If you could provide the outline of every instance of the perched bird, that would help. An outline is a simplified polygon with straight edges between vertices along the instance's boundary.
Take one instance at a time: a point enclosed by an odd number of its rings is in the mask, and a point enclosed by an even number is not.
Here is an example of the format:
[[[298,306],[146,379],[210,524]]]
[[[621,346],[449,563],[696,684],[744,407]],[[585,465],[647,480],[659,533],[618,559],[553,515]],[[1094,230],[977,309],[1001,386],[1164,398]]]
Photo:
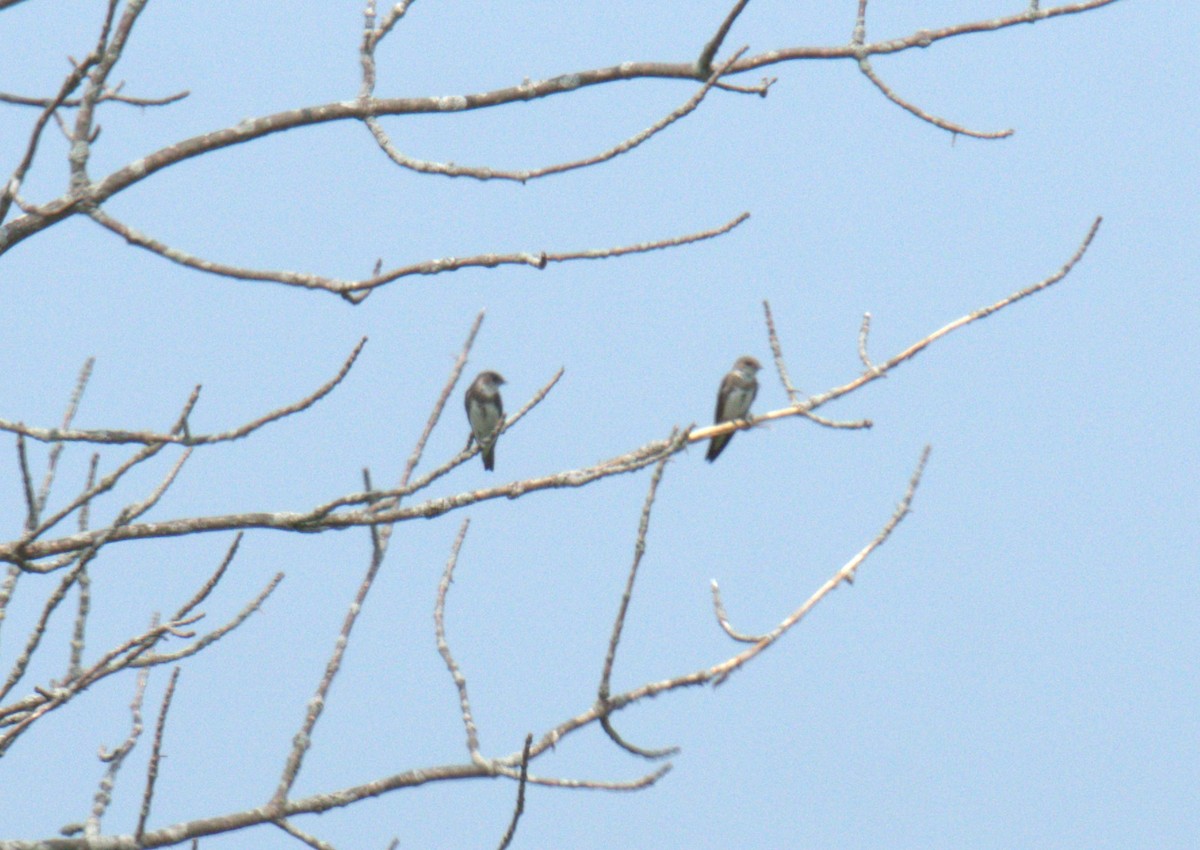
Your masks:
[[[742,356],[735,362],[731,371],[725,375],[720,385],[716,405],[714,424],[746,418],[759,386],[755,376],[762,366],[757,359],[751,356]],[[705,459],[710,463],[716,460],[733,436],[733,432],[712,437]]]
[[[499,392],[499,386],[505,383],[505,379],[495,371],[483,371],[474,380],[465,394],[465,407],[473,437],[480,445],[482,458],[485,470],[491,471],[494,467],[494,451],[499,427],[504,420],[503,406]]]

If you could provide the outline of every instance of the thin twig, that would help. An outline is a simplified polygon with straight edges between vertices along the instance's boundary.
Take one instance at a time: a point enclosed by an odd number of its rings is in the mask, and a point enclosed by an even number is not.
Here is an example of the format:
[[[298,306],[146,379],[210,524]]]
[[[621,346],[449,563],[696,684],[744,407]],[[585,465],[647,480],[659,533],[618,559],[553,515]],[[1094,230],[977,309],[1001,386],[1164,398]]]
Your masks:
[[[599,718],[599,722],[603,731],[620,748],[632,754],[648,760],[656,760],[679,754],[680,750],[679,746],[669,746],[655,749],[645,748],[628,741],[617,731],[610,715],[602,714]]]
[[[19,464],[22,481],[22,489],[26,504],[26,512],[25,527],[28,532],[33,530],[37,525],[39,515],[37,499],[33,491],[32,480],[28,460],[28,455],[24,439],[24,434],[18,432],[16,444]]]
[[[794,404],[798,404],[800,391],[792,384],[784,359],[780,342],[777,333],[769,301],[764,299],[763,304],[769,342],[780,379],[790,401]]]
[[[396,148],[378,120],[373,117],[364,118],[364,122],[383,151],[396,165],[420,173],[454,177],[470,177],[483,181],[499,179],[525,183],[531,180],[589,167],[611,160],[636,148],[695,110],[721,78],[747,52],[744,47],[715,70],[709,69],[704,84],[685,103],[644,130],[602,152],[575,160],[532,169],[510,170],[479,166],[467,166],[421,160],[408,156]]]
[[[545,751],[554,747],[566,736],[628,706],[670,691],[710,684],[717,685],[775,643],[841,582],[852,580],[855,572],[869,554],[885,542],[898,524],[908,513],[929,453],[927,446],[912,476],[901,502],[875,539],[839,570],[803,604],[789,615],[774,629],[748,648],[720,663],[686,674],[647,683],[627,692],[612,695],[602,703],[598,702],[586,711],[554,727],[537,740],[531,750],[531,758],[535,758]],[[515,764],[516,755],[494,760],[497,765]]]
[[[25,646],[14,662],[6,681],[0,688],[0,700],[4,699],[24,676],[33,657],[37,651],[45,634],[52,614],[62,602],[84,568],[86,562],[82,560],[59,581],[58,585],[45,602],[38,620],[27,638]]]
[[[434,616],[437,647],[451,675],[459,695],[461,714],[467,736],[467,746],[472,762],[482,765],[488,763],[480,751],[477,731],[470,706],[466,680],[453,656],[445,636],[444,610],[446,599],[460,551],[470,522],[469,518],[464,520],[456,537],[438,588]]]
[[[0,757],[37,720],[69,701],[100,679],[131,666],[158,642],[169,635],[188,637],[192,634],[182,631],[184,627],[196,621],[200,617],[194,616],[185,620],[154,625],[146,632],[127,640],[104,654],[90,667],[68,682],[59,685],[50,690],[35,688],[39,696],[23,703],[19,709],[20,719],[10,718],[9,728],[0,737]]]
[[[367,571],[344,618],[342,627],[326,665],[326,669],[314,695],[308,703],[304,721],[293,739],[293,745],[285,762],[279,783],[269,805],[270,810],[280,816],[286,810],[288,796],[297,778],[307,750],[311,747],[313,731],[323,711],[328,692],[339,670],[355,624],[385,558],[388,529],[378,532],[372,529],[372,554]],[[253,605],[254,609],[282,578],[282,574],[277,574],[275,580]],[[365,342],[365,337],[335,382],[339,382]],[[366,480],[369,487],[369,472],[365,472]]]
[[[82,659],[85,646],[87,621],[90,611],[90,577],[85,563],[79,571],[77,581],[79,592],[77,609],[70,649],[67,678],[72,679],[79,675],[82,668]],[[84,489],[89,489],[94,486],[99,460],[99,453],[93,453]],[[85,531],[89,528],[90,512],[90,503],[84,503],[79,513],[79,531]]]
[[[100,823],[111,802],[116,779],[125,759],[136,744],[143,729],[142,706],[148,675],[147,671],[142,671],[137,678],[134,697],[130,706],[132,718],[130,733],[123,743],[112,752],[101,749],[99,758],[108,765],[94,798],[90,815],[85,826],[84,836],[95,837],[100,834]]]
[[[296,827],[286,819],[281,818],[273,822],[277,827],[301,841],[315,850],[337,850],[333,845],[320,839],[315,836]]]
[[[1042,280],[1015,292],[996,302],[959,318],[928,335],[870,371],[843,385],[811,397],[799,408],[791,407],[769,412],[746,420],[722,423],[692,431],[691,442],[703,441],[717,435],[752,428],[760,423],[802,414],[820,407],[857,390],[863,386],[886,376],[891,370],[910,360],[934,342],[959,329],[989,316],[1017,302],[1033,295],[1063,280],[1084,256],[1102,223],[1102,217],[1096,217],[1083,240],[1069,260],[1055,272]]]
[[[166,719],[181,669],[177,666],[173,671],[164,694],[156,724],[151,753],[147,769],[147,773],[141,808],[135,834],[136,841],[140,844],[149,815],[162,753],[162,745]]]
[[[70,93],[78,88],[94,65],[99,62],[115,10],[115,2],[110,2],[97,45],[81,63],[77,63],[64,80],[55,96],[43,104],[43,108],[35,122],[21,160],[0,191],[0,222],[4,221],[34,160],[44,130],[50,119],[57,116],[57,110],[66,100]]]
[[[876,371],[878,368],[871,360],[868,353],[868,340],[871,320],[871,316],[870,312],[865,312],[860,327],[857,346],[860,359],[864,366],[869,371]]]
[[[213,574],[189,601],[182,606],[176,613],[174,619],[180,619],[186,616],[206,599],[222,578],[237,552],[244,534],[238,531],[224,557]]]
[[[831,420],[813,413],[805,408],[799,397],[800,391],[791,381],[776,329],[772,312],[768,301],[764,300],[763,304],[769,344],[781,382],[793,406],[797,408],[797,413],[807,419],[824,427],[835,429],[851,430],[870,429],[874,424],[869,420],[859,420],[843,421]]]
[[[600,700],[606,700],[610,692],[611,676],[617,650],[641,560],[645,551],[645,539],[648,531],[651,512],[658,485],[665,470],[666,458],[662,458],[656,465],[650,481],[647,494],[642,507],[631,566],[628,572],[625,586],[614,621],[606,653],[598,689]],[[670,439],[674,439],[677,435],[673,433]]]
[[[977,131],[936,116],[903,99],[892,90],[874,70],[869,60],[863,57],[859,59],[859,69],[887,98],[918,118],[926,122],[957,135],[958,134],[981,139],[992,140],[1006,138],[1014,134],[1015,130],[1011,128],[997,131]]]
[[[175,428],[168,432],[112,430],[81,430],[34,428],[0,419],[0,429],[17,433],[42,442],[85,442],[109,444],[176,444],[195,446],[224,442],[240,439],[275,421],[306,410],[327,395],[344,380],[368,340],[364,337],[354,348],[335,376],[301,400],[274,410],[238,427],[226,431],[205,435],[191,435],[177,422]],[[198,399],[200,388],[196,387],[190,396],[180,420],[184,423]]]
[[[196,654],[237,628],[253,614],[260,610],[263,604],[284,578],[284,573],[278,571],[255,597],[248,602],[236,615],[223,625],[201,636],[187,646],[175,651],[166,653],[148,653],[129,663],[131,667],[156,666],[180,660]],[[176,617],[177,622],[185,619],[185,615],[181,614]]]
[[[485,310],[480,310],[471,326],[467,337],[427,420],[426,424],[409,457],[399,483],[398,489],[405,490],[415,469],[419,462],[425,447],[464,369],[485,316]]]
[[[120,58],[137,19],[145,7],[147,0],[126,0],[121,17],[112,28],[111,37],[107,37],[109,24],[112,20],[117,4],[116,0],[110,0],[108,14],[103,32],[97,47],[98,59],[88,74],[71,135],[72,144],[68,159],[71,189],[76,193],[83,194],[90,184],[86,169],[90,156],[90,145],[99,131],[94,122],[95,110],[101,96],[107,88],[107,79]]]
[[[630,603],[640,564],[644,553],[650,518],[658,487],[663,475],[669,456],[664,456],[656,465],[651,478],[639,521],[633,557],[625,586],[614,622],[598,688],[598,704],[606,704],[610,694],[611,677],[617,649]],[[677,746],[651,750],[633,744],[618,733],[608,717],[604,715],[601,719],[602,727],[612,741],[625,750],[645,758],[658,759],[677,753]],[[672,433],[672,441],[682,442],[678,433]]]
[[[880,531],[871,542],[852,558],[803,604],[754,645],[733,658],[711,668],[713,686],[718,686],[724,683],[730,675],[767,648],[773,645],[784,634],[800,621],[809,611],[842,582],[852,584],[857,570],[870,554],[888,540],[894,530],[910,511],[913,498],[922,476],[932,448],[927,445],[923,451],[902,498],[896,509]]]
[[[371,290],[405,277],[435,275],[467,268],[491,268],[504,265],[526,265],[541,270],[551,264],[612,258],[667,249],[711,239],[727,233],[749,218],[749,213],[743,213],[723,225],[679,236],[607,248],[560,252],[487,253],[462,258],[452,257],[424,261],[397,268],[362,280],[349,280],[298,272],[253,269],[210,261],[167,245],[117,221],[98,209],[88,213],[97,222],[121,236],[128,242],[186,267],[220,276],[243,280],[270,282],[310,289],[324,290],[345,297],[354,303],[360,303]],[[4,246],[0,242],[0,255]]]
[[[866,8],[868,4],[868,0],[859,0],[855,23],[852,35],[851,43],[855,45],[862,45],[865,40],[865,28]]]
[[[718,583],[714,578],[711,582],[711,588],[715,614],[719,624],[729,637],[737,641],[747,643],[757,643],[765,639],[767,635],[750,635],[736,630],[730,622],[720,594]]]
[[[499,845],[499,850],[506,850],[514,837],[517,825],[524,810],[525,793],[528,776],[529,753],[533,738],[533,734],[527,734],[521,760],[516,803],[510,823]]]
[[[738,0],[722,22],[715,34],[705,45],[700,54],[696,64],[697,76],[703,78],[711,75],[711,64],[722,44],[736,20],[750,0]]]
[[[17,565],[10,565],[6,572],[4,580],[0,585],[0,626],[2,626],[7,614],[8,605],[15,591],[15,586],[19,578],[23,571]]]
[[[84,363],[71,396],[59,430],[68,430],[75,417],[84,392],[89,381],[95,364],[95,357],[90,357]],[[48,500],[64,445],[62,442],[54,442],[51,447],[48,459],[47,469],[37,497],[38,516],[40,516]]]
[[[118,87],[107,89],[96,99],[97,103],[116,103],[144,108],[169,105],[190,96],[190,91],[186,90],[160,97],[140,97],[121,94]],[[78,98],[44,98],[24,96],[7,92],[0,92],[0,102],[12,105],[48,108],[52,106],[56,108],[77,108],[82,104],[82,100]],[[0,1],[0,9],[5,4]]]

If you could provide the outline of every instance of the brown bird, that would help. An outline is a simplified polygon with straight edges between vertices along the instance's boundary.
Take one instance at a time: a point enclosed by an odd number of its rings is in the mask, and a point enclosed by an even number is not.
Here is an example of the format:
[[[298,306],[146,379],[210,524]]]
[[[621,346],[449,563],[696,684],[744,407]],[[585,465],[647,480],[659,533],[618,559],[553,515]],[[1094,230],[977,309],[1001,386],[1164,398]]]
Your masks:
[[[474,380],[466,392],[464,401],[467,415],[473,437],[479,443],[484,467],[488,471],[493,471],[495,446],[499,433],[499,428],[504,420],[503,407],[498,387],[506,383],[504,378],[495,371],[482,371]]]
[[[735,362],[731,371],[724,376],[719,388],[714,419],[714,424],[743,419],[747,416],[758,389],[756,374],[761,368],[759,361],[751,356],[742,356]],[[712,437],[705,459],[710,463],[716,460],[733,436],[733,432]]]

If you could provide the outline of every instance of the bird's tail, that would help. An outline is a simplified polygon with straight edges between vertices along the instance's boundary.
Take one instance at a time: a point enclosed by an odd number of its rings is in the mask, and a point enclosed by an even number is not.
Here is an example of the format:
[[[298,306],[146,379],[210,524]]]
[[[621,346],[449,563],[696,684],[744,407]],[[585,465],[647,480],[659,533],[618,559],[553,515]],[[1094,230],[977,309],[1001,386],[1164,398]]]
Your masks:
[[[712,438],[706,455],[706,460],[711,463],[715,461],[732,438],[732,433],[730,434],[720,435]]]

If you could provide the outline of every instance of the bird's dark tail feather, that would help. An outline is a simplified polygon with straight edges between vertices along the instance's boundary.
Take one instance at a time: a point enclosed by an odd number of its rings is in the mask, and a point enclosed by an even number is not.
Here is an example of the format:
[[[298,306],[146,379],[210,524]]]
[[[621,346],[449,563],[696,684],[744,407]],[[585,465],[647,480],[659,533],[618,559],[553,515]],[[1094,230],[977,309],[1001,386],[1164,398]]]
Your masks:
[[[729,434],[712,438],[705,459],[710,463],[714,462],[724,449],[733,436]]]

